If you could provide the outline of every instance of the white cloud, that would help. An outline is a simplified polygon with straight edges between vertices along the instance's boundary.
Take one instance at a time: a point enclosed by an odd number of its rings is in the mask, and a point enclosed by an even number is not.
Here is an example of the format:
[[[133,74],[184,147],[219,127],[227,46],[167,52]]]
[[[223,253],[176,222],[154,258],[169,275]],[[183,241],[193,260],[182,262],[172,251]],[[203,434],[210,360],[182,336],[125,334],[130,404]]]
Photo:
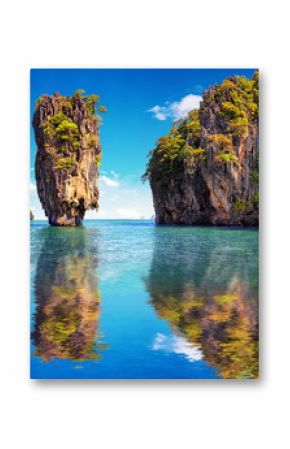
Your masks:
[[[171,352],[182,355],[191,362],[197,361],[203,359],[203,354],[199,346],[196,346],[190,343],[183,337],[174,335],[170,336],[166,336],[160,333],[157,333],[156,337],[151,348],[155,351],[160,350],[166,352]]]
[[[118,181],[114,179],[112,179],[105,175],[103,175],[99,178],[101,183],[102,181],[106,186],[113,187],[118,187],[119,185],[119,181]]]
[[[154,213],[153,208],[151,191],[148,183],[144,184],[141,181],[141,173],[128,175],[124,177],[120,177],[114,170],[107,170],[107,176],[103,174],[103,170],[98,182],[99,188],[99,210],[88,210],[85,215],[85,219],[140,219],[140,217],[151,218]],[[36,219],[43,220],[47,220],[42,209],[37,193],[34,179],[31,179],[30,194],[31,198],[30,205],[34,210]]]
[[[119,178],[119,176],[114,170],[110,170],[110,172],[112,176],[112,177],[116,179],[117,178]]]
[[[126,209],[121,208],[116,210],[117,213],[120,218],[129,219],[139,219],[142,215],[142,213],[140,211],[132,209],[124,208]]]
[[[118,182],[118,188],[113,188],[103,181],[99,182],[99,202],[100,208],[98,212],[94,212],[94,216],[90,216],[90,214],[86,213],[86,218],[119,219],[125,218],[130,219],[140,219],[140,217],[151,218],[154,213],[153,209],[152,196],[149,184],[145,184],[141,182],[141,173],[128,175],[124,177],[120,177],[113,171],[118,178],[119,179],[112,179],[112,173],[108,170],[111,175],[110,181]]]
[[[147,111],[149,112],[153,112],[155,118],[159,120],[165,120],[167,119],[169,115],[168,114],[168,108],[166,107],[164,107],[157,105]]]
[[[200,95],[189,94],[184,97],[179,101],[174,102],[166,104],[166,106],[162,106],[156,105],[147,111],[152,112],[154,117],[159,120],[165,120],[168,118],[175,120],[184,119],[191,110],[199,108],[200,103],[202,99]]]
[[[172,103],[170,107],[174,119],[180,119],[185,117],[191,110],[199,108],[199,107],[202,97],[197,95],[189,94],[181,99],[181,101]]]

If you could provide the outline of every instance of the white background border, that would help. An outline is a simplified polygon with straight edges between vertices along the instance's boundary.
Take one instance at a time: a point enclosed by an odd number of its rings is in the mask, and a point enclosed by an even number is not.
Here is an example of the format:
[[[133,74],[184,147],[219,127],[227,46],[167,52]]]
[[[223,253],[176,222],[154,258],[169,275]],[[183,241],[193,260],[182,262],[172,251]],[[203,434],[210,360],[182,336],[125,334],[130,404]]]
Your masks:
[[[235,449],[270,447],[284,448],[289,445],[288,421],[289,381],[289,288],[289,171],[290,163],[289,132],[290,128],[289,95],[289,13],[286,1],[271,2],[247,0],[236,2],[227,0],[201,1],[140,1],[52,0],[48,1],[5,2],[1,9],[1,102],[0,106],[1,140],[1,295],[1,393],[0,402],[2,411],[0,441],[2,448],[71,449],[85,447],[140,449],[147,448],[185,448],[189,447]],[[29,158],[29,73],[30,67],[259,67],[261,71],[261,167],[262,171],[261,284],[260,318],[261,328],[261,379],[257,381],[128,381],[120,382],[80,381],[29,381],[29,266],[28,262]]]

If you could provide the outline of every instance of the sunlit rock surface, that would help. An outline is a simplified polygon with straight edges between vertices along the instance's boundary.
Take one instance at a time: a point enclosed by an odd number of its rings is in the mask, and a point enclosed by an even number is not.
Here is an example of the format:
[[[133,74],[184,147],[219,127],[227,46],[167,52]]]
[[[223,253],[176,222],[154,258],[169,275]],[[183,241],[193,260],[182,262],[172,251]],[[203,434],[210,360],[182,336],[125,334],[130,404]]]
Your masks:
[[[258,191],[259,163],[258,128],[258,71],[251,80],[238,76],[227,79],[220,85],[215,85],[204,93],[199,110],[192,111],[186,118],[175,123],[168,136],[160,138],[155,149],[151,153],[147,169],[144,178],[149,180],[152,191],[156,218],[156,222],[162,224],[201,224],[257,226],[258,221],[259,195]]]
[[[81,224],[87,209],[98,209],[98,168],[101,156],[101,149],[98,129],[99,118],[94,115],[96,111],[95,104],[98,100],[98,96],[85,96],[78,92],[70,97],[64,97],[57,93],[51,96],[44,95],[37,101],[33,121],[37,146],[37,151],[35,165],[35,171],[37,190],[42,206],[51,225],[68,226],[77,226]]]

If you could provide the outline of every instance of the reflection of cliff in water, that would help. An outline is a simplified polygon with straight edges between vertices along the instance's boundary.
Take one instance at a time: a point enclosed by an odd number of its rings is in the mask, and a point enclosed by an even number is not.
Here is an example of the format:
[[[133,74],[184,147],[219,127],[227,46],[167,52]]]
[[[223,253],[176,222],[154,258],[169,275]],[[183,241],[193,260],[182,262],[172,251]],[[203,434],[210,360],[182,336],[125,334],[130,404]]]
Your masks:
[[[248,242],[243,243],[242,238],[238,245],[231,239],[235,231],[230,235],[226,245],[223,239],[212,237],[209,232],[207,239],[197,238],[194,242],[184,239],[171,239],[169,231],[165,228],[156,230],[155,244],[151,268],[146,282],[151,301],[159,316],[167,320],[171,326],[174,334],[178,336],[182,335],[192,346],[201,349],[204,358],[210,365],[214,366],[222,377],[229,378],[258,377],[258,276],[256,272],[256,248],[249,248]]]
[[[98,359],[103,345],[96,341],[99,336],[97,331],[100,312],[100,298],[97,286],[97,260],[96,235],[87,235],[88,231],[83,228],[52,228],[43,230],[42,237],[43,241],[41,253],[38,260],[35,282],[35,299],[36,303],[35,322],[35,329],[32,336],[36,347],[35,355],[47,361],[53,358],[67,359],[76,361]],[[89,246],[89,242],[94,242],[94,246]]]

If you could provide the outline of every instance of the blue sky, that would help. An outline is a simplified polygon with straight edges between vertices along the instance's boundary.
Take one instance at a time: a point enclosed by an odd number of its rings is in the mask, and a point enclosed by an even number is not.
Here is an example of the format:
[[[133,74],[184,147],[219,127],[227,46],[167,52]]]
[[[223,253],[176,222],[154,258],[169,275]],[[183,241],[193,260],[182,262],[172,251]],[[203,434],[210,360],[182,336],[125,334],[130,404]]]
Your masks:
[[[153,149],[158,138],[168,133],[175,119],[184,117],[188,111],[198,106],[203,91],[213,84],[222,82],[226,77],[234,75],[243,75],[249,78],[254,73],[254,69],[32,69],[31,74],[31,121],[33,115],[35,102],[40,95],[51,94],[57,91],[64,95],[70,95],[78,89],[84,89],[88,95],[94,93],[100,96],[100,103],[105,105],[109,111],[104,116],[100,131],[103,154],[99,180],[100,192],[100,211],[87,211],[86,218],[139,218],[143,216],[149,219],[153,214],[152,198],[148,183],[143,184],[140,179],[145,170],[148,152]],[[31,125],[31,164],[30,168],[31,178],[30,184],[31,200],[31,207],[37,219],[44,219],[45,217],[38,199],[35,186],[34,165],[36,150],[33,130]]]

